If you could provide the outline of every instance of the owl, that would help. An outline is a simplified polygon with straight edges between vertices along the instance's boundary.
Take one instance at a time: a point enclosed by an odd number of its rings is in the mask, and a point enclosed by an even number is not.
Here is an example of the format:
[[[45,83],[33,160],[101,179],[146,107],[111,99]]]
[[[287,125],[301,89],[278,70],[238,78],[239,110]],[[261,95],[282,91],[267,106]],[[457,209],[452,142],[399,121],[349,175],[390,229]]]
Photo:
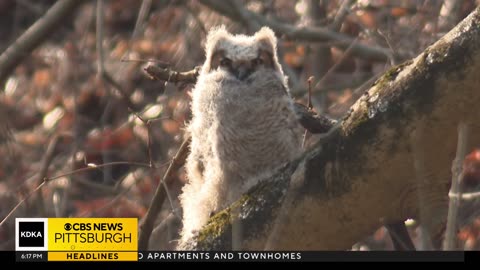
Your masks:
[[[210,216],[241,197],[241,195],[260,180],[274,173],[276,169],[295,158],[301,153],[301,129],[293,108],[293,101],[288,91],[287,80],[278,61],[276,37],[272,30],[266,27],[262,28],[252,36],[231,34],[222,26],[209,31],[206,42],[206,60],[201,69],[195,86],[192,91],[192,100],[191,104],[192,118],[187,128],[192,138],[190,152],[185,165],[188,182],[183,188],[180,200],[183,211],[183,225],[179,247],[185,241],[189,239],[206,224]]]

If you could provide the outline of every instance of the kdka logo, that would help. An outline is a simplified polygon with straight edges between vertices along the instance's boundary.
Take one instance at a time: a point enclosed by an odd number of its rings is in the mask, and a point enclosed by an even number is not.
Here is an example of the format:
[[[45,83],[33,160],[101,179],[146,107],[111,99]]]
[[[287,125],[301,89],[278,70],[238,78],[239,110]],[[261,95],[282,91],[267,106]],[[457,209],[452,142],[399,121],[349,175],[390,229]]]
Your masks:
[[[47,236],[48,218],[16,218],[16,250],[30,251],[39,250],[47,250],[47,244],[48,234]]]
[[[33,221],[29,222],[22,221],[24,222],[19,222],[19,231],[20,235],[19,242],[19,247],[44,247],[44,222],[37,222]]]

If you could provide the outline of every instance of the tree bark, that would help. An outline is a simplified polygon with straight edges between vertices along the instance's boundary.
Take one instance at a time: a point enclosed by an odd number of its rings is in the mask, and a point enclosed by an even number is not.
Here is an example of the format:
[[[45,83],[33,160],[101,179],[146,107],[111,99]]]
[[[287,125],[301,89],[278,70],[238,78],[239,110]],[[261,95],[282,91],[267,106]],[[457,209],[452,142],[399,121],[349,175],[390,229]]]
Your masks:
[[[345,250],[384,224],[415,217],[434,235],[441,231],[445,223],[451,174],[451,164],[455,157],[458,123],[463,122],[469,125],[470,134],[478,134],[480,130],[480,111],[477,106],[480,102],[480,7],[474,12],[449,33],[414,59],[393,68],[381,77],[352,107],[350,111],[337,126],[299,159],[287,164],[272,177],[262,181],[229,208],[215,215],[199,234],[189,242],[189,248],[203,250],[229,250],[234,246],[244,250]],[[468,149],[480,143],[480,136],[470,136]]]

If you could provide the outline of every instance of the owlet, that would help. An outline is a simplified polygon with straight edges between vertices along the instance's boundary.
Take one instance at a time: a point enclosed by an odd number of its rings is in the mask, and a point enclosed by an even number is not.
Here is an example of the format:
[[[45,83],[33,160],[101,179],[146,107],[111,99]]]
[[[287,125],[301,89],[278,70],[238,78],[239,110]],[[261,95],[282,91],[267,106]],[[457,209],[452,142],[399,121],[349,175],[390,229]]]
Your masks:
[[[277,41],[273,31],[265,27],[251,36],[230,34],[223,26],[209,30],[206,43],[206,60],[202,67],[196,84],[192,92],[192,119],[188,126],[192,138],[190,153],[186,162],[188,182],[184,187],[180,199],[183,210],[183,227],[180,244],[189,239],[205,225],[211,214],[220,210],[236,200],[250,187],[301,153],[301,129],[293,109],[293,101],[289,93],[285,76],[279,63],[276,49]]]

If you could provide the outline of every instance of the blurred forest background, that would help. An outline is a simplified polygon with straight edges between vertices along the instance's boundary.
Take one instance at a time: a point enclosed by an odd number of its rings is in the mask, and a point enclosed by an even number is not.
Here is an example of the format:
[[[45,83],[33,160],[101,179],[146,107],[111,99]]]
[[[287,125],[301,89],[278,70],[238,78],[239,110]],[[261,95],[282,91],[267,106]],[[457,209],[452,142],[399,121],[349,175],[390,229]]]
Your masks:
[[[474,0],[323,0],[265,0],[218,1],[210,0],[106,0],[102,1],[81,1],[42,37],[43,42],[30,51],[21,52],[23,60],[8,70],[0,70],[0,250],[14,250],[15,217],[137,217],[141,220],[145,216],[158,185],[163,181],[168,189],[151,235],[150,249],[173,249],[179,224],[178,194],[186,180],[183,170],[178,166],[165,178],[164,174],[184,139],[184,128],[190,117],[189,107],[191,84],[153,80],[142,71],[148,60],[165,69],[187,72],[204,61],[203,42],[209,28],[222,24],[235,33],[252,33],[267,22],[279,37],[280,59],[288,76],[292,95],[298,103],[307,104],[308,77],[312,76],[312,100],[315,111],[338,120],[375,80],[389,68],[417,55],[451,29],[480,3]],[[52,0],[0,0],[0,50],[2,53],[57,2]],[[458,230],[459,247],[466,249],[480,249],[480,218],[474,217]],[[385,227],[353,245],[352,250],[393,250],[392,244]],[[480,178],[480,151],[473,150],[466,159],[464,167],[464,182],[476,186]],[[414,219],[406,222],[416,248],[422,249],[421,231]],[[322,31],[304,34],[297,29],[318,29]]]

